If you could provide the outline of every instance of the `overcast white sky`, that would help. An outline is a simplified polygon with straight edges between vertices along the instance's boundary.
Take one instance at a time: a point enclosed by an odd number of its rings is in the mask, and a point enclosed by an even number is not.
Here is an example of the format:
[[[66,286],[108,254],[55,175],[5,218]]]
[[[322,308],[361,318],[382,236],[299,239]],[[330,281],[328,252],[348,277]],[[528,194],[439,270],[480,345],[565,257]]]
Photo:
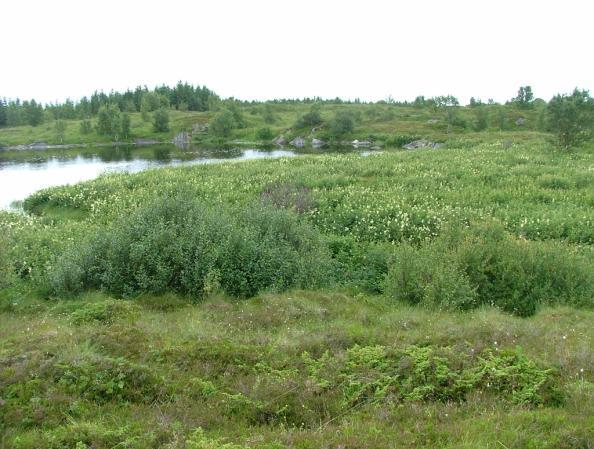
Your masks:
[[[220,95],[248,99],[295,98],[318,96],[379,100],[391,95],[396,99],[413,99],[417,95],[456,95],[465,103],[471,96],[504,101],[514,96],[521,85],[531,85],[536,96],[549,99],[552,95],[578,87],[594,90],[593,25],[593,0],[536,1],[518,0],[313,1],[251,0],[182,1],[72,0],[0,0],[0,97],[36,98],[46,102],[80,97],[96,90],[122,90],[139,85],[173,84],[180,80],[209,87]]]

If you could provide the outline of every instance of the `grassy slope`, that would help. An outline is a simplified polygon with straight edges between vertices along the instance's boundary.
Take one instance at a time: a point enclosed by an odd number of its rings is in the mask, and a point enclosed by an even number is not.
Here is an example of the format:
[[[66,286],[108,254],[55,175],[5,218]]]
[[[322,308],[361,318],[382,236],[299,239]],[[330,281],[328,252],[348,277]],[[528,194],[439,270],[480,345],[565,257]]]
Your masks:
[[[352,138],[381,140],[387,136],[398,134],[417,135],[437,140],[449,138],[445,121],[445,113],[431,108],[415,108],[407,106],[353,104],[349,105],[328,105],[322,107],[321,112],[323,121],[328,122],[337,110],[350,110],[358,116],[354,133],[344,138]],[[300,135],[309,136],[311,129],[295,130],[293,126],[299,117],[309,111],[310,105],[304,104],[282,105],[270,105],[274,119],[274,123],[266,123],[263,118],[263,105],[248,105],[240,107],[246,124],[246,128],[234,130],[231,140],[256,141],[256,129],[269,126],[274,135],[284,134],[288,136]],[[81,143],[110,142],[109,137],[99,135],[94,131],[86,135],[80,134],[80,120],[65,120],[66,128],[63,142],[59,141],[56,134],[54,121],[49,120],[38,126],[25,126],[6,128],[0,128],[0,145],[17,145],[43,141],[54,144],[59,143]],[[208,123],[212,118],[215,112],[186,112],[171,110],[170,115],[170,131],[165,133],[155,133],[152,128],[152,122],[143,122],[139,113],[131,113],[131,141],[137,138],[155,139],[161,141],[170,141],[175,134],[181,131],[191,130],[193,125]],[[532,110],[517,110],[511,107],[504,110],[507,124],[506,129],[519,129],[514,123],[517,117],[527,117],[527,122],[523,128],[531,130],[536,128],[537,120],[537,112]],[[492,130],[499,129],[498,106],[490,106],[489,125]],[[462,108],[460,114],[468,123],[470,129],[476,119],[474,111],[469,108]],[[439,121],[436,123],[427,123],[431,119]],[[460,133],[461,129],[455,127],[454,132]]]

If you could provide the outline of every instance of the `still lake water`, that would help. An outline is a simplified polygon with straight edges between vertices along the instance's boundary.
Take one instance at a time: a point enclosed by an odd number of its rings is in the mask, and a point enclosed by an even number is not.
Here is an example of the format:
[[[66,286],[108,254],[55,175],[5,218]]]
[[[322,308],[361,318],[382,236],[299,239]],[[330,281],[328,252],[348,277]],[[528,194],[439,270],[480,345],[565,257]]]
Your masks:
[[[133,173],[148,169],[169,166],[204,164],[209,164],[233,160],[244,160],[298,156],[302,154],[323,154],[329,151],[306,149],[298,150],[276,149],[240,149],[236,148],[212,150],[194,148],[190,149],[181,149],[171,144],[159,144],[145,147],[125,146],[118,147],[102,146],[68,149],[5,151],[0,150],[0,210],[14,208],[13,203],[18,202],[40,189],[59,185],[72,184],[92,179],[106,173],[128,172]],[[331,152],[355,152],[363,156],[367,156],[378,151],[363,151],[351,148],[335,148]]]
[[[35,191],[52,186],[70,184],[93,179],[104,173],[125,172],[133,173],[152,168],[168,166],[216,163],[231,160],[244,160],[268,158],[289,157],[297,155],[295,151],[285,150],[234,149],[217,151],[195,150],[181,150],[172,145],[156,145],[151,147],[135,148],[92,147],[63,150],[48,150],[9,152],[0,152],[0,209],[10,209],[13,202],[23,200]]]

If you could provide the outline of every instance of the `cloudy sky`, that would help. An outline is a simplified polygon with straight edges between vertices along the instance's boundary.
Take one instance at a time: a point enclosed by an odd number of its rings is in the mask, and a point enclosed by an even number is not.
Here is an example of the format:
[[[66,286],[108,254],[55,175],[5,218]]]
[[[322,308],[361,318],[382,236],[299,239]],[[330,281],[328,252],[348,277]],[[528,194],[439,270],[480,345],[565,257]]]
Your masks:
[[[297,98],[311,96],[371,99],[411,99],[420,94],[427,96],[454,94],[466,103],[470,96],[504,101],[514,96],[520,85],[531,85],[537,97],[548,99],[555,93],[571,91],[576,86],[594,91],[593,27],[594,8],[592,0],[537,1],[519,0],[414,0],[403,1],[255,0],[154,1],[70,0],[1,0],[0,5],[0,97],[36,98],[46,102],[80,97],[96,90],[121,90],[139,85],[173,84],[179,80],[207,86],[225,97],[233,96],[244,99]]]

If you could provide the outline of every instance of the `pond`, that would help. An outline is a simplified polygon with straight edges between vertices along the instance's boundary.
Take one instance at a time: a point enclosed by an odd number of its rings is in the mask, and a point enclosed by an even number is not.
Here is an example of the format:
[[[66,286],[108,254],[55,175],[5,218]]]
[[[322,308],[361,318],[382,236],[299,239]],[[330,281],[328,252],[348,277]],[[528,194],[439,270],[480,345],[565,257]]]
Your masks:
[[[104,173],[121,172],[137,172],[147,169],[168,166],[215,163],[230,160],[243,160],[267,158],[290,157],[302,154],[292,150],[282,149],[229,149],[209,150],[196,148],[183,150],[172,145],[162,144],[144,147],[126,146],[121,147],[103,146],[69,149],[0,151],[0,209],[10,209],[31,194],[40,189],[58,185],[71,184],[95,178]]]

